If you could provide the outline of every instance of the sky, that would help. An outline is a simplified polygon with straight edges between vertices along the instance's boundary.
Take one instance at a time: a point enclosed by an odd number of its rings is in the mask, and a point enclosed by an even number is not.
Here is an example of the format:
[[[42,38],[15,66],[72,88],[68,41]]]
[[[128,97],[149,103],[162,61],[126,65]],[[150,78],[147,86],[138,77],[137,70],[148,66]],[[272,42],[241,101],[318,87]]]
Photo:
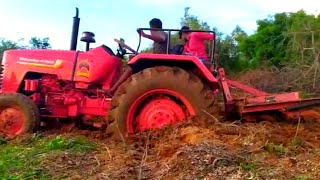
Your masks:
[[[75,14],[75,8],[78,7],[80,19],[79,40],[83,31],[92,31],[95,35],[96,43],[91,45],[92,48],[104,44],[110,47],[115,51],[117,44],[112,40],[115,38],[123,38],[129,46],[136,50],[139,38],[136,28],[149,27],[149,21],[153,18],[160,18],[163,23],[163,28],[180,29],[180,21],[183,16],[185,7],[191,7],[190,14],[196,15],[201,20],[205,21],[212,27],[216,27],[221,31],[225,33],[229,33],[238,25],[250,34],[254,32],[256,28],[256,20],[263,19],[278,12],[293,12],[303,9],[308,13],[318,15],[320,12],[320,0],[246,0],[181,0],[0,0],[0,37],[15,41],[22,37],[28,40],[33,36],[43,38],[48,36],[53,49],[69,50],[70,46],[71,34],[73,18]],[[143,39],[141,49],[148,47],[152,42],[147,39]],[[85,46],[83,42],[78,41],[78,49],[83,50]]]

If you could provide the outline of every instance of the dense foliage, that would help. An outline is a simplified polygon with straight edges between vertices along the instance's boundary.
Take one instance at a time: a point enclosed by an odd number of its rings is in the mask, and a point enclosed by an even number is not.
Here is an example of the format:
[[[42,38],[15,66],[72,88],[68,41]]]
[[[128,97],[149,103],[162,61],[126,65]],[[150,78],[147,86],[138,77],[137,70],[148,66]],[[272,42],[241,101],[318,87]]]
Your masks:
[[[226,38],[223,40],[225,44],[229,44],[228,49],[230,53],[236,55],[223,58],[226,64],[230,69],[243,70],[247,68],[251,69],[263,65],[273,66],[279,68],[290,65],[291,66],[299,65],[307,63],[312,63],[319,61],[320,47],[320,16],[316,17],[313,15],[308,15],[303,10],[292,13],[278,13],[271,17],[257,21],[257,29],[255,33],[249,36],[237,28],[235,29],[236,37],[232,34],[230,39]],[[237,49],[234,54],[233,48]]]
[[[319,54],[319,50],[320,16],[316,17],[313,15],[309,15],[302,11],[291,13],[278,13],[271,17],[262,20],[258,20],[257,23],[258,27],[256,32],[249,36],[241,36],[236,39],[238,43],[238,51],[241,55],[237,60],[243,61],[247,61],[255,66],[260,65],[265,63],[272,66],[281,67],[290,63],[299,62],[302,58],[302,52],[308,56],[308,61],[313,61]]]

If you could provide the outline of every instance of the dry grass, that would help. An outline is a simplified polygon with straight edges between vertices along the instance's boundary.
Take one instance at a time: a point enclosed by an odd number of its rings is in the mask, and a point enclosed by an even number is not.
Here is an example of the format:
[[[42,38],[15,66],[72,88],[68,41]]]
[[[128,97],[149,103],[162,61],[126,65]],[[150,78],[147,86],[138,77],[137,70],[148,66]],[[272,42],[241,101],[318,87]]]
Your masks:
[[[319,96],[320,92],[320,83],[318,83],[320,77],[320,73],[312,72],[314,71],[309,71],[310,67],[308,66],[301,66],[297,68],[287,67],[280,70],[271,68],[263,68],[246,72],[232,79],[236,79],[245,84],[250,85],[258,89],[271,93],[287,92],[298,91],[305,97],[315,97]]]

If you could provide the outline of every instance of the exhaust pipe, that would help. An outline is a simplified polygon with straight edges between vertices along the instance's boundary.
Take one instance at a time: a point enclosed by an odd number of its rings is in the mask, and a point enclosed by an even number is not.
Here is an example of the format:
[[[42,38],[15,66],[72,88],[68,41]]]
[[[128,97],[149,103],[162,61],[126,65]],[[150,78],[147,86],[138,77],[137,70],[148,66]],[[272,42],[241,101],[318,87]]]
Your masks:
[[[70,50],[76,50],[77,46],[78,33],[79,29],[80,19],[78,16],[79,16],[79,11],[77,7],[76,10],[76,16],[74,17],[73,18],[72,35],[71,33],[71,43]]]

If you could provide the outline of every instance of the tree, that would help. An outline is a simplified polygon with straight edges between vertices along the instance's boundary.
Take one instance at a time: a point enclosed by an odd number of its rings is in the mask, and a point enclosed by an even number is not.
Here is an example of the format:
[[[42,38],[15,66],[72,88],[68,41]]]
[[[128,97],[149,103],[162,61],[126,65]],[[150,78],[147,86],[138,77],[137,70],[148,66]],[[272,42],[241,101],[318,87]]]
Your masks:
[[[32,37],[29,42],[31,46],[30,48],[33,49],[51,49],[51,46],[49,42],[49,38],[48,37],[41,39],[36,37]]]
[[[278,13],[265,19],[257,21],[258,28],[256,32],[248,37],[244,36],[237,38],[238,44],[238,52],[242,59],[259,65],[264,64],[268,64],[280,68],[290,65],[302,59],[311,63],[312,63],[319,53],[317,53],[317,49],[319,49],[320,33],[319,31],[320,27],[320,18],[313,15],[308,15],[302,10],[289,13]]]
[[[271,17],[262,20],[258,20],[257,23],[258,27],[256,33],[246,38],[239,38],[239,48],[243,53],[245,58],[250,61],[268,62],[270,65],[280,66],[283,61],[285,61],[286,55],[286,51],[288,40],[284,35],[287,30],[287,23],[289,16],[285,13],[278,13]]]
[[[318,54],[320,54],[320,16],[316,17],[312,15],[308,15],[302,10],[298,11],[298,12],[290,14],[290,20],[287,22],[288,30],[286,33],[286,35],[289,40],[287,54],[288,59],[290,59],[292,63],[296,63],[300,61],[306,63],[313,63]]]
[[[235,71],[239,71],[247,67],[248,62],[243,61],[241,58],[243,56],[241,52],[239,50],[239,43],[242,39],[247,38],[247,34],[241,27],[237,25],[230,35],[226,35],[223,39],[221,39],[219,47],[218,45],[219,51],[219,55],[220,61],[219,65],[227,69],[228,70]]]
[[[198,19],[198,17],[189,13],[190,7],[186,7],[184,10],[184,15],[182,19],[181,17],[181,26],[186,25],[190,27],[191,29],[196,30],[209,30],[211,29],[207,22],[202,21]]]
[[[205,30],[209,31],[211,29],[207,22],[202,21],[196,16],[189,13],[190,7],[186,7],[184,10],[184,15],[181,19],[180,24],[182,26],[188,26],[193,30]],[[173,45],[178,44],[184,43],[179,39],[178,32],[176,32],[172,34],[171,38],[171,42]]]
[[[29,44],[25,46],[21,44],[21,41],[23,41],[23,38],[20,39],[16,42],[9,40],[3,39],[5,38],[0,38],[0,60],[2,60],[3,55],[4,51],[11,49],[24,49],[28,48],[33,49],[50,49],[51,47],[50,43],[49,42],[49,38],[43,38],[43,39],[36,37],[32,37],[29,42]]]
[[[18,44],[18,43],[8,40],[2,39],[0,41],[0,62],[2,59],[4,51],[11,49],[17,49],[21,47]]]

